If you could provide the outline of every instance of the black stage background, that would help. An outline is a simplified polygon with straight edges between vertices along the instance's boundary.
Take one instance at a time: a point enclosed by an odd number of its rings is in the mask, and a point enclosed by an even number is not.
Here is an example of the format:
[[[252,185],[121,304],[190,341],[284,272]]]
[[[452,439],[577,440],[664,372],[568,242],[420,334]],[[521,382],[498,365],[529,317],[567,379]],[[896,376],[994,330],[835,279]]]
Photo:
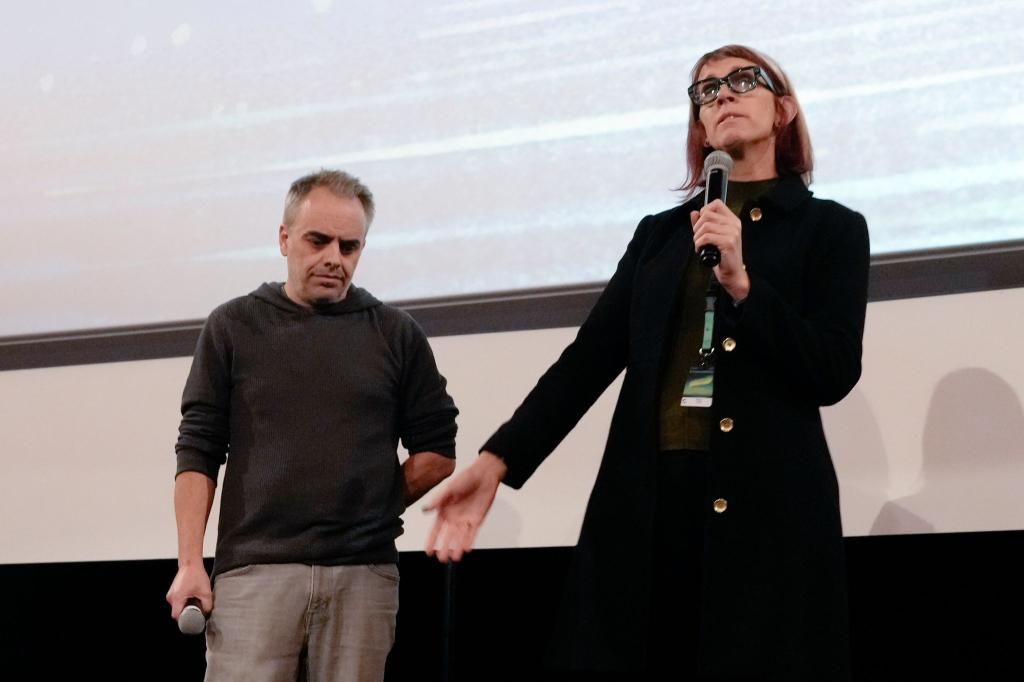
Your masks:
[[[1024,531],[847,538],[854,664],[857,680],[1020,679],[1024,599]],[[148,561],[2,565],[0,577],[5,588],[0,643],[5,679],[146,679],[201,680],[204,668],[204,640],[180,635],[163,599],[176,568],[175,560]],[[543,670],[543,656],[572,548],[477,550],[450,571],[420,552],[401,554],[402,585],[397,641],[389,661],[387,681],[559,680],[564,676]]]

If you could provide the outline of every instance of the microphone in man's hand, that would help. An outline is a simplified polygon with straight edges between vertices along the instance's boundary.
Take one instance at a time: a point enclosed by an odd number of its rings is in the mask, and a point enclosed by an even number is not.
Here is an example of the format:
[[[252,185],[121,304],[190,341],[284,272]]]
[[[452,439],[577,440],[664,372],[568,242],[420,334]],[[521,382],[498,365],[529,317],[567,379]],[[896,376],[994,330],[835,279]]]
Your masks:
[[[705,196],[704,201],[705,206],[718,199],[726,201],[728,178],[733,166],[733,161],[729,154],[717,149],[706,157],[704,163]],[[714,267],[720,263],[721,257],[719,248],[713,244],[705,244],[699,251],[699,262],[706,267]]]
[[[188,599],[184,608],[181,612],[177,620],[179,629],[183,634],[190,635],[196,635],[200,634],[205,630],[206,624],[206,618],[201,609],[201,604],[199,600],[193,597]]]

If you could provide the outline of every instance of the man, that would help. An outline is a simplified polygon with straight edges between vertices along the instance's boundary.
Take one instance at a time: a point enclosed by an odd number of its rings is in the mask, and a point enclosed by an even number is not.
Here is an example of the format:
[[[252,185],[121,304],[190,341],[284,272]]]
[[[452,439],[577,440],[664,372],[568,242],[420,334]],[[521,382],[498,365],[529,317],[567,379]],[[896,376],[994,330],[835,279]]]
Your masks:
[[[175,619],[192,597],[207,614],[207,680],[295,680],[300,675],[311,680],[381,680],[393,640],[398,597],[396,537],[402,532],[401,512],[454,470],[455,409],[422,331],[406,313],[383,304],[352,282],[375,208],[370,190],[347,173],[326,170],[296,180],[289,192],[279,234],[280,252],[288,259],[287,283],[264,285],[215,309],[203,327],[183,396],[174,494],[180,567],[167,596]],[[212,588],[202,561],[203,538],[220,466],[226,461]],[[396,452],[399,439],[411,454],[401,467]]]

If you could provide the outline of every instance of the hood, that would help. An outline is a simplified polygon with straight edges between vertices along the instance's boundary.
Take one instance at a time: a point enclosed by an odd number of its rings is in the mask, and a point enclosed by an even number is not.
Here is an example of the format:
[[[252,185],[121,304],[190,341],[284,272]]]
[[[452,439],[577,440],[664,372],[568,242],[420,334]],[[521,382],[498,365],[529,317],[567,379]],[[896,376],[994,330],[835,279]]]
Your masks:
[[[249,295],[287,312],[302,314],[340,315],[365,310],[380,305],[380,301],[364,289],[351,285],[344,299],[336,303],[310,308],[299,306],[285,295],[282,282],[272,282],[263,284]]]

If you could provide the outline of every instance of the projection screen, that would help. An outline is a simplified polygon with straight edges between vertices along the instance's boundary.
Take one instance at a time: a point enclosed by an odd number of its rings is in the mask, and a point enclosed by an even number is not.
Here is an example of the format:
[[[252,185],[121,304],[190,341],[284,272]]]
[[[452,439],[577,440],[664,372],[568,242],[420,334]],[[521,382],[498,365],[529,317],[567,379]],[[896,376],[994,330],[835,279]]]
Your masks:
[[[3,24],[3,47],[2,230],[10,246],[0,254],[0,285],[6,294],[0,336],[203,318],[218,303],[284,275],[275,239],[285,192],[292,179],[321,167],[341,167],[359,176],[375,191],[379,204],[359,282],[387,301],[605,280],[639,219],[685,198],[672,190],[682,182],[689,68],[703,52],[728,42],[750,43],[776,58],[791,76],[808,118],[817,158],[815,193],[847,204],[868,216],[875,253],[1024,238],[1024,132],[1022,4],[1015,1],[733,2],[727,10],[709,4],[650,1],[459,0],[454,2],[126,3],[103,0],[89,3],[17,3]]]

